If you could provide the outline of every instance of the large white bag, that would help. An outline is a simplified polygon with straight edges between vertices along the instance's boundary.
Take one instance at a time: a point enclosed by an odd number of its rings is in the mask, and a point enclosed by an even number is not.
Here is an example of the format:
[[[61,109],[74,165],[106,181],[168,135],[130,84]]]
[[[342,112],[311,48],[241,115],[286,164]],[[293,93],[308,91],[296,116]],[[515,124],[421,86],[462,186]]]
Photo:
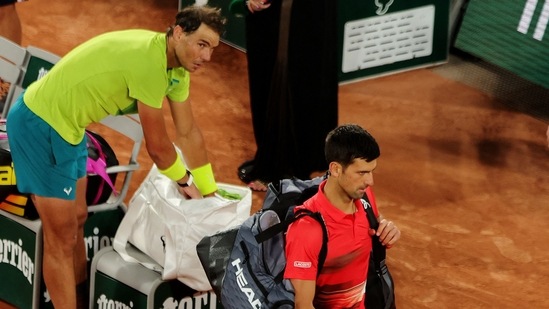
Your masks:
[[[196,246],[203,237],[239,225],[249,217],[251,208],[251,190],[247,187],[218,183],[218,187],[222,190],[240,196],[239,200],[225,198],[218,194],[214,197],[209,197],[202,199],[185,199],[178,191],[177,184],[159,172],[154,165],[151,170],[130,201],[128,209],[117,231],[113,244],[114,249],[128,262],[136,262],[161,273],[163,279],[177,279],[197,291],[207,291],[212,289],[210,284],[196,252]],[[127,250],[128,242],[142,251],[145,255],[130,254]]]

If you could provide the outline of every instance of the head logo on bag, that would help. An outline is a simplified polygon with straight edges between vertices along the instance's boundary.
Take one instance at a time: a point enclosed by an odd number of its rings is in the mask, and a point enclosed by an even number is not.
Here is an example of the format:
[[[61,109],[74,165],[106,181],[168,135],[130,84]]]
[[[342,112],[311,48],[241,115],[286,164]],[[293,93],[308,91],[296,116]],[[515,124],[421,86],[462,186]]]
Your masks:
[[[261,304],[260,300],[256,297],[255,292],[249,286],[248,280],[252,280],[252,278],[246,278],[245,273],[243,270],[241,260],[238,258],[231,262],[231,265],[236,268],[235,275],[237,279],[237,282],[241,292],[245,295],[252,308],[261,308]]]

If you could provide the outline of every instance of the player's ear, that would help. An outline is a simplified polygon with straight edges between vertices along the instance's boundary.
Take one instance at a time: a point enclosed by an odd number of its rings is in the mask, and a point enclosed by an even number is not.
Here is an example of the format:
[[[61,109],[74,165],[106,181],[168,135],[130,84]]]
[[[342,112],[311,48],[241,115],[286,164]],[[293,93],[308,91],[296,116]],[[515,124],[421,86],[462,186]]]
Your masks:
[[[341,174],[342,170],[342,165],[336,162],[330,162],[329,167],[330,176],[331,175],[337,177]]]

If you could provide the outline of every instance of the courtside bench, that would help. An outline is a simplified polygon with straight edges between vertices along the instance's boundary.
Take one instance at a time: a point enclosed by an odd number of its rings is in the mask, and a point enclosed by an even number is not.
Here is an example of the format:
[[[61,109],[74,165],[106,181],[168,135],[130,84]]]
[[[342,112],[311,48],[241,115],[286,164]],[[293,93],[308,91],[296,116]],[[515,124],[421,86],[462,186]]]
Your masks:
[[[213,291],[203,292],[197,292],[177,280],[163,281],[160,274],[137,263],[127,262],[111,247],[106,247],[96,253],[92,262],[90,273],[90,309],[122,308],[143,309],[210,309],[223,308],[217,299],[216,295]],[[128,253],[140,255],[139,259],[147,257],[134,248],[128,248]]]

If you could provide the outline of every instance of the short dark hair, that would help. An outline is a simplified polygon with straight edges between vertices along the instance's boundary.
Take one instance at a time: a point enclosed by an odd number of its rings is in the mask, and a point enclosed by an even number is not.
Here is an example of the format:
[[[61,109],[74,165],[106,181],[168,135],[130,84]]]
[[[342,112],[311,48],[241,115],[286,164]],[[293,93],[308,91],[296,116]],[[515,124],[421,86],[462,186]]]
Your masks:
[[[369,162],[376,159],[380,156],[380,149],[378,144],[371,134],[361,127],[355,124],[346,124],[338,127],[328,133],[325,144],[325,157],[327,162],[339,162],[344,168],[353,163],[354,159],[363,159]]]
[[[222,36],[225,30],[226,18],[222,16],[221,9],[207,6],[208,5],[199,6],[193,5],[184,8],[178,12],[175,18],[175,23],[168,29],[167,34],[168,36],[172,36],[174,27],[178,26],[182,27],[185,33],[192,33],[198,29],[203,22],[206,25],[216,32],[218,35]]]

